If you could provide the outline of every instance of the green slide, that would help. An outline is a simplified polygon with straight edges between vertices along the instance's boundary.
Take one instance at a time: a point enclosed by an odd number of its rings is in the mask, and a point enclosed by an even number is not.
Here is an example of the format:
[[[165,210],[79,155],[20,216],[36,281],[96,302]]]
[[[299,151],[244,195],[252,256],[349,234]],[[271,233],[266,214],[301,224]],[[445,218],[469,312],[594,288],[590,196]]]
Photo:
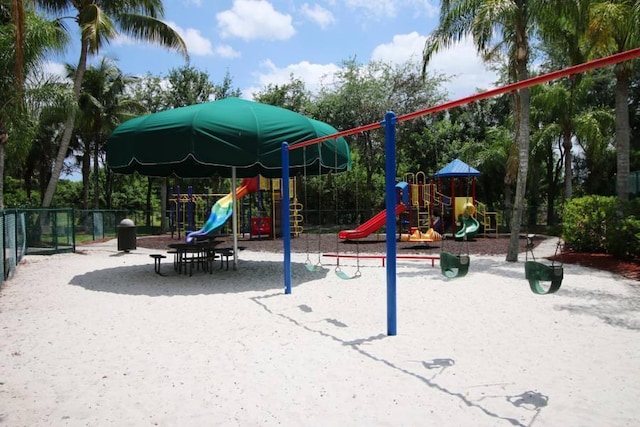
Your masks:
[[[465,233],[467,238],[468,239],[473,238],[477,233],[479,229],[480,225],[478,221],[474,217],[468,216],[470,217],[462,217],[461,219],[462,225],[461,229],[456,232],[455,237],[456,240],[460,240],[464,239]]]

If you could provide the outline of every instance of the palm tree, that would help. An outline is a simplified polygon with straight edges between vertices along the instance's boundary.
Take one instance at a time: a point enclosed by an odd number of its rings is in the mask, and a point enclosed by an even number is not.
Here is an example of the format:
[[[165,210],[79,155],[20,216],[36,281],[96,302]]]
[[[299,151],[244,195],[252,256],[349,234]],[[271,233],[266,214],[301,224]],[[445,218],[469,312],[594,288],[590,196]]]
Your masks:
[[[182,54],[187,61],[188,55],[184,41],[175,30],[161,20],[164,15],[164,11],[161,0],[81,0],[74,1],[66,0],[37,0],[38,5],[48,12],[56,15],[71,11],[75,12],[75,20],[80,29],[81,37],[81,44],[79,58],[74,78],[73,91],[76,103],[79,99],[88,56],[98,54],[101,47],[119,34],[123,33],[138,40],[156,43]],[[42,205],[47,208],[51,204],[72,136],[74,129],[76,114],[72,113],[68,117],[51,177],[44,195]]]
[[[56,136],[60,134],[64,123],[70,112],[78,105],[73,101],[72,86],[58,76],[47,74],[40,70],[35,73],[30,73],[29,80],[25,93],[25,102],[27,106],[27,110],[34,118],[32,127],[33,132],[26,156],[25,161],[18,164],[28,197],[31,201],[32,190],[38,190],[37,197],[33,199],[39,204],[51,174],[51,165],[57,153],[54,143]]]
[[[542,14],[540,21],[540,33],[543,39],[542,47],[549,59],[548,66],[552,70],[580,64],[586,61],[591,47],[586,33],[588,24],[588,17],[589,3],[593,0],[575,0],[571,1],[563,1],[556,3],[558,14]],[[560,86],[555,85],[556,100],[562,105],[554,105],[562,133],[562,145],[564,153],[565,199],[571,199],[573,192],[572,184],[573,180],[572,166],[573,162],[572,150],[574,131],[573,117],[579,105],[575,100],[576,93],[582,80],[582,75],[574,75],[569,80],[569,86],[565,93]]]
[[[134,79],[123,74],[113,61],[107,58],[103,58],[98,66],[91,66],[85,73],[79,103],[79,113],[77,130],[84,145],[83,162],[83,195],[85,208],[88,208],[89,183],[90,174],[89,165],[93,162],[94,169],[94,208],[99,209],[99,179],[100,153],[109,134],[122,122],[146,112],[143,106],[138,102],[123,96],[127,84]],[[68,74],[72,76],[76,73],[74,67],[68,67]],[[92,155],[94,161],[89,161]]]
[[[18,92],[21,95],[24,85],[24,71],[23,67],[24,59],[25,18],[25,13],[24,2],[21,0],[12,0],[11,9],[12,21],[15,28],[14,33],[15,49],[14,53],[15,57],[14,71]]]
[[[640,3],[636,0],[593,0],[589,9],[589,23],[588,32],[594,44],[594,53],[602,56],[622,52],[640,46]],[[614,72],[616,77],[615,98],[615,141],[617,152],[617,190],[618,198],[624,201],[629,199],[630,144],[629,99],[631,78],[633,71],[631,60],[614,65]]]
[[[3,188],[6,144],[9,139],[10,128],[17,129],[30,115],[24,101],[24,86],[25,76],[34,71],[47,53],[61,49],[66,43],[67,39],[65,34],[59,26],[37,15],[32,11],[25,13],[22,2],[13,1],[10,10],[4,3],[0,3],[0,91],[3,95],[0,105],[0,208],[4,207],[4,192]]]
[[[528,64],[530,57],[530,48],[529,39],[536,16],[545,1],[539,0],[442,0],[441,4],[439,25],[427,39],[423,53],[423,72],[434,54],[440,50],[449,47],[463,39],[466,35],[471,35],[478,52],[485,58],[495,58],[501,53],[506,54],[509,66],[509,78],[513,81],[520,81],[529,78]],[[525,88],[514,93],[514,140],[518,155],[518,167],[515,197],[511,222],[511,234],[506,260],[512,262],[518,261],[519,238],[525,198],[529,156],[530,132],[529,118],[530,114],[529,90]]]

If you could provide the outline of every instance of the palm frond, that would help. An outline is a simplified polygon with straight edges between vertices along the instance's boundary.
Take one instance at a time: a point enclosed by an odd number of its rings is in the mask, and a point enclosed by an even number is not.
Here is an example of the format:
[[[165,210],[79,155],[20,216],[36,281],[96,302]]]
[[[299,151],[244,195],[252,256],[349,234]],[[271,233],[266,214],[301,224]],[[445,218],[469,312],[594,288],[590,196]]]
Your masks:
[[[172,28],[167,24],[153,17],[135,14],[123,14],[116,17],[117,21],[123,32],[137,40],[151,42],[173,50],[180,54],[188,61],[189,57],[186,45],[181,36]]]
[[[80,24],[83,39],[87,41],[89,46],[89,52],[94,54],[98,53],[101,47],[117,35],[115,27],[109,16],[102,11],[98,4],[87,4],[80,10],[79,19],[79,26]]]

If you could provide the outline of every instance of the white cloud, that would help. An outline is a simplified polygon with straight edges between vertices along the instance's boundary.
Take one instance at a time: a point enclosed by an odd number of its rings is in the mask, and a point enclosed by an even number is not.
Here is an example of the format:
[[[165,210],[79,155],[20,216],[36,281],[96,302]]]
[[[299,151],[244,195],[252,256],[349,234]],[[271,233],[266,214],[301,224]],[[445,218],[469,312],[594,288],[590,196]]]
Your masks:
[[[223,58],[231,59],[238,58],[242,55],[237,51],[230,46],[225,44],[221,44],[215,47],[215,54],[220,57]]]
[[[452,99],[456,99],[475,94],[478,89],[486,90],[495,87],[495,83],[499,76],[494,72],[488,69],[478,54],[471,38],[466,38],[457,44],[446,50],[440,51],[433,56],[427,68],[428,71],[447,74],[453,76],[448,84],[446,85]]]
[[[120,34],[111,40],[110,43],[111,45],[118,46],[135,45],[140,43],[142,43],[124,34],[120,33]]]
[[[281,68],[277,67],[271,60],[267,60],[261,63],[261,71],[255,72],[254,75],[257,85],[243,90],[245,96],[251,98],[253,93],[264,89],[264,87],[270,84],[277,85],[289,83],[291,75],[295,78],[299,79],[305,82],[305,87],[312,92],[317,92],[320,88],[322,82],[332,77],[341,68],[333,63],[327,64],[314,64],[307,61],[304,61]]]
[[[247,40],[261,39],[270,40],[284,40],[288,39],[294,35],[296,31],[292,24],[292,18],[290,15],[281,13],[275,10],[271,4],[265,0],[234,0],[232,8],[216,15],[220,32],[221,38],[231,38],[235,37]]]
[[[422,57],[422,51],[426,38],[416,32],[407,34],[395,35],[390,43],[379,45],[374,48],[371,56],[372,60],[401,64],[410,61],[421,61]]]
[[[345,0],[346,6],[352,9],[359,9],[363,14],[378,17],[378,18],[386,16],[394,17],[396,14],[396,2],[392,2],[387,0]]]
[[[189,55],[202,56],[210,56],[214,54],[211,43],[207,38],[203,37],[198,29],[191,28],[183,29],[174,22],[168,21],[165,23],[175,30],[183,39],[187,47]],[[119,34],[111,43],[116,46],[133,45],[156,45],[136,40],[124,34]]]
[[[45,61],[42,65],[42,69],[46,74],[51,75],[58,77],[61,81],[65,81],[69,82],[72,80],[67,79],[66,74],[66,66],[62,63],[51,61]]]
[[[397,0],[393,1],[383,0],[346,0],[345,2],[347,7],[356,11],[356,14],[362,16],[367,19],[374,19],[378,20],[386,18],[395,18],[398,14],[399,9],[407,10],[413,8],[415,16],[433,17],[438,15],[439,8],[433,4],[434,0]]]
[[[311,6],[307,3],[303,3],[301,10],[302,14],[312,21],[319,25],[322,29],[326,29],[329,25],[334,23],[336,21],[334,15],[328,10],[324,8],[317,4]]]
[[[435,2],[432,0],[414,0],[413,3],[415,3],[418,16],[424,16],[429,18],[433,18],[439,16],[439,5],[440,1]]]
[[[199,30],[192,28],[183,29],[173,22],[167,22],[172,28],[178,32],[185,42],[189,55],[202,56],[208,56],[213,55],[212,44],[208,39],[202,36]]]
[[[452,100],[475,94],[477,88],[486,89],[494,88],[494,84],[498,77],[495,73],[487,68],[476,52],[475,46],[469,37],[448,49],[436,53],[431,60],[427,68],[428,73],[444,74],[451,77],[450,81],[444,85]],[[377,46],[372,53],[372,59],[386,62],[399,63],[411,60],[422,61],[422,52],[426,38],[416,32],[394,36],[392,42]]]

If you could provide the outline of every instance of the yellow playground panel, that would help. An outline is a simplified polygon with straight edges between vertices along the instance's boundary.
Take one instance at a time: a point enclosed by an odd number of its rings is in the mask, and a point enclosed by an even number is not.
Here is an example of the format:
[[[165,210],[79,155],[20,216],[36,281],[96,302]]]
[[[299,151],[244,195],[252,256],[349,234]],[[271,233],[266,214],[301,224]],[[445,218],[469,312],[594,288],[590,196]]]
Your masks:
[[[471,197],[467,197],[463,196],[462,197],[458,196],[455,200],[455,217],[458,218],[462,215],[465,216],[475,216],[476,210],[474,205],[474,201]]]
[[[477,200],[473,201],[471,197],[463,197],[465,196],[455,198],[455,215],[458,219],[461,215],[466,216],[472,216],[478,220],[483,229],[483,234],[485,237],[490,234],[495,234],[496,238],[498,235],[498,230],[501,217],[501,213],[496,211],[488,211],[486,204]]]
[[[270,194],[271,202],[271,211],[270,215],[271,221],[271,230],[280,230],[281,204],[281,193],[282,180],[279,178],[267,178],[260,176],[259,183],[259,190],[266,193]],[[302,223],[304,219],[302,213],[303,205],[298,201],[296,189],[297,188],[296,177],[289,178],[289,185],[290,203],[289,216],[291,235],[297,238],[303,231]]]

